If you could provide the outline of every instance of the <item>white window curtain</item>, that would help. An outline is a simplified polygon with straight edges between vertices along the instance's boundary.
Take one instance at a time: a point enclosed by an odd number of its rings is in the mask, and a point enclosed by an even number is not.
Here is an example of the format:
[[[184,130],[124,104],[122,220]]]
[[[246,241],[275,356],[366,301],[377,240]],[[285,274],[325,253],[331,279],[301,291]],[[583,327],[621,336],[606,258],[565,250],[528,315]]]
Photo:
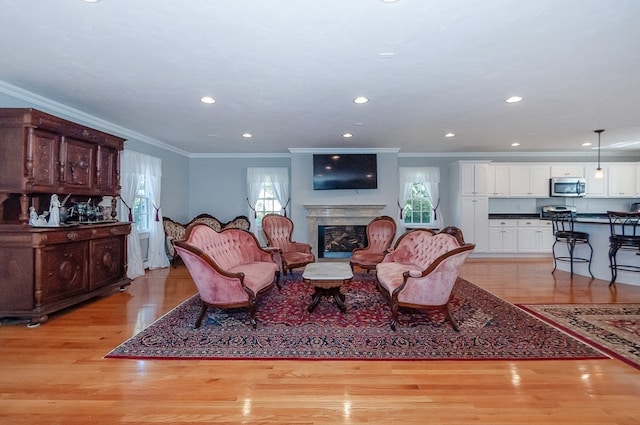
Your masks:
[[[148,265],[150,269],[168,267],[169,262],[164,249],[164,231],[162,225],[162,219],[160,202],[161,188],[161,159],[133,151],[123,150],[121,165],[121,202],[119,203],[118,216],[121,221],[132,221],[132,210],[139,184],[144,178],[148,195],[151,199],[156,213],[152,218],[152,222],[149,230]],[[135,225],[131,225],[132,229],[128,239],[128,263],[127,276],[132,279],[144,274],[143,256],[141,250],[139,236]]]
[[[399,203],[400,213],[400,222],[403,223],[402,210],[411,195],[411,188],[414,183],[419,182],[423,184],[433,212],[432,219],[433,224],[437,227],[442,227],[442,218],[438,211],[440,200],[439,193],[440,171],[439,167],[399,167],[399,193],[401,197]]]
[[[248,216],[255,216],[255,207],[263,183],[272,182],[276,196],[283,209],[283,215],[287,216],[287,210],[290,198],[289,179],[287,167],[247,167],[248,200],[250,211]]]
[[[152,200],[155,214],[152,218],[149,228],[148,265],[149,269],[165,268],[169,266],[169,260],[166,253],[165,244],[165,237],[161,209],[161,160],[158,158],[148,157],[153,166],[149,168],[150,173],[145,176],[149,196]]]

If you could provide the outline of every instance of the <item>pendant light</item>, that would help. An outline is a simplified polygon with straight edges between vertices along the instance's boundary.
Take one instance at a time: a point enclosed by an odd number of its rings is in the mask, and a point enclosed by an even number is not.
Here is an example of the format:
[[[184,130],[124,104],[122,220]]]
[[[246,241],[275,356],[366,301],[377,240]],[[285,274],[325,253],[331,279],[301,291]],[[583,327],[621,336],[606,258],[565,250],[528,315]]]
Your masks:
[[[595,133],[598,133],[598,159],[597,168],[595,174],[595,178],[597,179],[601,179],[604,177],[604,173],[601,167],[600,162],[600,153],[601,145],[600,141],[601,135],[602,132],[606,130],[602,129],[597,129],[599,130],[594,130]]]

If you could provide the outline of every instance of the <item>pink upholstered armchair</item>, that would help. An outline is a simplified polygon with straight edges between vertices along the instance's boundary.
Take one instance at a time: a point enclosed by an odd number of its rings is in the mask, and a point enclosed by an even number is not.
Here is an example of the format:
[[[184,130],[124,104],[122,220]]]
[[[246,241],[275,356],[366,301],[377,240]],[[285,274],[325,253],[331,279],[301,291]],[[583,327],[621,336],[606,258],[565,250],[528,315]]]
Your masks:
[[[285,275],[294,268],[299,268],[311,263],[315,262],[315,257],[311,250],[311,246],[305,243],[295,242],[291,240],[294,224],[289,218],[276,214],[266,214],[262,220],[262,228],[266,238],[268,246],[280,249],[282,261],[282,268]]]
[[[279,280],[280,268],[270,252],[261,249],[255,236],[251,232],[239,229],[228,229],[218,232],[203,224],[188,226],[184,240],[174,242],[175,248],[189,271],[197,287],[202,303],[201,312],[195,323],[195,329],[200,326],[208,307],[227,308],[248,307],[251,324],[255,328],[256,299],[258,295],[272,288]]]
[[[367,226],[367,246],[363,248],[357,248],[352,251],[352,255],[350,261],[352,272],[355,266],[365,269],[368,273],[371,269],[375,270],[377,264],[381,262],[387,249],[392,245],[396,232],[396,224],[394,218],[387,216],[379,216],[370,221]]]
[[[425,229],[417,229],[404,233],[398,240],[395,246],[376,267],[378,285],[378,289],[390,299],[392,314],[391,328],[395,330],[399,307],[423,309],[443,309],[447,319],[452,323],[454,330],[459,331],[457,323],[451,314],[448,305],[452,291],[464,262],[476,245],[466,244],[460,230],[454,227],[448,227],[438,233]]]

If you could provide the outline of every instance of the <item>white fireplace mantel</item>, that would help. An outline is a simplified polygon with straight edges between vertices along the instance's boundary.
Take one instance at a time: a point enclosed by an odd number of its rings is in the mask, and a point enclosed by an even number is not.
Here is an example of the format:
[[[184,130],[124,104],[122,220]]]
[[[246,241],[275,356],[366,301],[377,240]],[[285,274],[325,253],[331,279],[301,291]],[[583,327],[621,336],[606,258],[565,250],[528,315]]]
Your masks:
[[[356,204],[322,205],[305,205],[304,206],[307,211],[307,229],[308,235],[307,240],[316,256],[318,255],[318,226],[337,225],[366,225],[374,218],[380,216],[386,205]]]

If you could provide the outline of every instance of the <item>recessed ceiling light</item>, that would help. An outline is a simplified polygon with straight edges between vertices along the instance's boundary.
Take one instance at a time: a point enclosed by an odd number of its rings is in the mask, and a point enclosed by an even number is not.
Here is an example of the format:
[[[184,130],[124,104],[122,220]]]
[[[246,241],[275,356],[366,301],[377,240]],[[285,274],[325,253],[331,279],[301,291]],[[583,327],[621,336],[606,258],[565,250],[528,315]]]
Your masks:
[[[369,100],[368,98],[361,96],[354,99],[353,102],[357,104],[364,104],[368,102]]]
[[[448,138],[452,138],[455,137],[455,133],[449,132],[450,133],[446,133],[444,137]]]
[[[513,147],[517,147],[520,146],[520,143],[518,142],[514,142],[509,146]]]
[[[345,133],[341,136],[343,136],[343,138],[349,138],[353,137],[353,134],[349,133]]]
[[[96,3],[100,1],[101,0],[84,0],[85,2],[92,3]]]
[[[520,96],[511,96],[504,101],[507,103],[516,103],[521,101],[524,99]]]
[[[205,96],[200,99],[202,103],[211,104],[215,103],[216,101],[215,99],[209,96]]]
[[[252,134],[250,133],[243,133],[242,136],[244,138],[252,138]]]
[[[581,144],[583,145],[581,146],[586,147],[590,146],[593,144],[590,142],[585,142]]]
[[[394,58],[395,54],[396,53],[390,52],[381,52],[383,53],[379,53],[378,58],[380,60],[390,60]]]

